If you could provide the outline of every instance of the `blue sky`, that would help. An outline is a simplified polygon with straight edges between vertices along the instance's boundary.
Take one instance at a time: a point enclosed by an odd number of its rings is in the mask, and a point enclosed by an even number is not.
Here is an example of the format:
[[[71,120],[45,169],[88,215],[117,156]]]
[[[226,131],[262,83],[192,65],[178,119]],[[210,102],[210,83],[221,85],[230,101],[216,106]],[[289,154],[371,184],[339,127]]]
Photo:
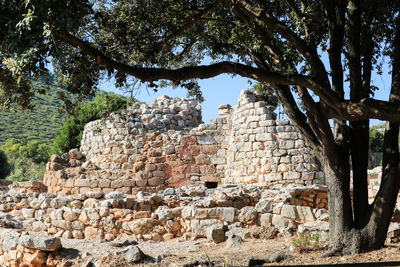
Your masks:
[[[222,104],[231,104],[232,106],[236,104],[241,90],[244,89],[251,88],[251,86],[248,82],[248,78],[244,78],[237,76],[233,76],[224,74],[210,79],[200,80],[200,84],[205,101],[201,103],[202,109],[202,115],[204,123],[209,123],[210,118],[219,117],[218,112],[218,106]],[[186,97],[187,90],[183,88],[160,88],[157,93],[150,90],[147,91],[144,87],[138,91],[135,97],[139,100],[148,103],[153,99],[163,95],[167,95],[171,97]],[[391,77],[389,74],[388,64],[383,64],[383,74],[380,76],[373,72],[372,79],[372,84],[380,88],[379,91],[375,92],[375,99],[388,100],[391,82]],[[106,91],[112,91],[118,93],[122,93],[111,84],[105,82],[100,88]],[[377,120],[371,120],[371,125],[372,125],[382,122]],[[322,58],[326,66],[328,66],[325,54]]]

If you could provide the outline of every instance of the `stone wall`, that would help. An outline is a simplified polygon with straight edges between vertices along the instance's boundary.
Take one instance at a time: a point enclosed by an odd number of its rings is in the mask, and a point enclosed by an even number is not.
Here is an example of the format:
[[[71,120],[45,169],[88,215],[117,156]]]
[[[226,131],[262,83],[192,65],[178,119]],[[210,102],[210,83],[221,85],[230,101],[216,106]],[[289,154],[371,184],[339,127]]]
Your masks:
[[[229,145],[226,156],[227,160],[226,170],[222,181],[226,184],[250,183],[287,185],[292,184],[307,185],[324,183],[324,175],[316,163],[311,154],[311,149],[306,146],[305,142],[289,120],[276,120],[276,115],[273,111],[274,107],[269,106],[260,97],[249,91],[243,90],[239,98],[238,105],[234,106],[229,114],[226,115],[228,120],[231,121],[231,130],[227,137]]]
[[[61,157],[54,156],[47,166],[44,182],[49,188],[49,192],[61,192],[65,194],[83,193],[94,190],[102,190],[107,193],[115,190],[132,195],[141,190],[153,192],[169,187],[179,187],[184,185],[205,183],[224,184],[252,184],[286,186],[290,184],[307,185],[324,184],[324,176],[312,156],[311,152],[300,135],[288,120],[277,120],[272,108],[260,96],[243,89],[236,106],[222,105],[218,109],[221,117],[212,119],[210,124],[201,124],[201,107],[191,100],[163,96],[154,100],[152,104],[135,104],[119,115],[112,115],[108,121],[94,121],[87,124],[82,139],[80,151],[75,150]]]
[[[135,195],[127,195],[120,192],[112,192],[105,194],[101,191],[93,191],[83,194],[65,195],[32,192],[35,188],[28,193],[22,188],[27,188],[30,184],[20,183],[20,186],[0,194],[0,224],[14,228],[22,228],[27,234],[36,235],[48,235],[70,239],[113,240],[129,239],[162,241],[178,237],[190,238],[205,237],[208,228],[215,225],[220,225],[240,232],[249,235],[254,227],[271,227],[276,228],[277,233],[294,233],[300,226],[318,222],[326,226],[327,216],[326,188],[318,186],[299,188],[271,189],[267,187],[248,185],[229,185],[211,189],[201,186],[170,188],[154,193],[140,192]]]

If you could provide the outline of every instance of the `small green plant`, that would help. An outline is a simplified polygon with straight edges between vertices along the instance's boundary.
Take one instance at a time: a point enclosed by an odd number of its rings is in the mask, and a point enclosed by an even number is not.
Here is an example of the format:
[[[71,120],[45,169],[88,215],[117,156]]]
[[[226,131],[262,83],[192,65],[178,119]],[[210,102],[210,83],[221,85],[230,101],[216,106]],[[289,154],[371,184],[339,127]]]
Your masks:
[[[72,203],[71,199],[70,201],[69,199],[67,202],[68,207],[71,209],[73,208]]]
[[[300,252],[308,251],[318,249],[320,246],[320,235],[317,233],[311,234],[313,233],[307,232],[305,233],[298,233],[298,238],[293,239],[292,242],[292,246]]]
[[[215,265],[214,264],[211,260],[207,253],[205,254],[207,259],[208,265],[210,267],[214,267]]]

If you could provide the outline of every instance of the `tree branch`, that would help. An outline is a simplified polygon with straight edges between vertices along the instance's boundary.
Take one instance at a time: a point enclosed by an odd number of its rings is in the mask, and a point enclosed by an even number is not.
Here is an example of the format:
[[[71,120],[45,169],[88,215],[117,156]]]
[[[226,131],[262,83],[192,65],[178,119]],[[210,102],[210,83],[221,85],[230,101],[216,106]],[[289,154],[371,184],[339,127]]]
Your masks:
[[[343,76],[343,68],[341,60],[342,51],[343,47],[344,31],[345,5],[343,8],[343,1],[339,2],[339,6],[335,6],[335,1],[326,0],[322,2],[324,7],[327,19],[328,27],[328,31],[330,43],[329,49],[327,49],[329,56],[329,60],[331,68],[332,82],[332,90],[338,93],[341,99],[344,99]],[[336,10],[337,8],[339,12],[339,16],[337,16]]]
[[[93,57],[98,64],[110,69],[122,72],[135,77],[143,81],[153,81],[162,80],[181,81],[193,79],[204,79],[214,77],[224,73],[228,73],[235,74],[263,82],[267,82],[282,85],[296,85],[311,89],[316,94],[333,109],[335,115],[338,119],[349,120],[357,120],[371,118],[386,120],[394,122],[400,122],[400,116],[396,115],[400,113],[400,107],[395,104],[369,98],[358,101],[341,101],[333,91],[327,90],[319,83],[308,76],[295,74],[289,75],[284,75],[274,72],[237,63],[229,62],[222,62],[209,65],[184,67],[179,69],[151,68],[138,67],[125,64],[115,61],[96,49],[86,42],[79,39],[69,34],[60,33],[56,35],[63,41],[75,47],[80,49],[82,53]]]
[[[153,68],[138,67],[125,64],[116,61],[109,57],[86,42],[78,38],[67,33],[58,33],[57,36],[63,41],[81,50],[83,54],[93,57],[99,65],[131,75],[143,81],[155,81],[164,79],[174,81],[180,81],[198,78],[203,79],[214,77],[224,73],[238,74],[238,75],[260,81],[268,82],[285,85],[301,85],[311,89],[323,99],[335,106],[337,100],[335,95],[325,91],[321,85],[309,77],[302,75],[285,75],[253,67],[238,63],[228,62],[222,62],[214,64],[197,66],[184,67],[177,69]]]
[[[318,54],[316,50],[308,45],[306,41],[305,41],[278,19],[267,13],[264,9],[253,6],[244,0],[232,0],[238,8],[240,7],[262,21],[272,30],[280,34],[286,39],[304,56],[311,66],[312,70],[313,76],[318,77],[318,80],[322,81],[326,89],[330,89],[330,85],[327,73],[325,67]]]

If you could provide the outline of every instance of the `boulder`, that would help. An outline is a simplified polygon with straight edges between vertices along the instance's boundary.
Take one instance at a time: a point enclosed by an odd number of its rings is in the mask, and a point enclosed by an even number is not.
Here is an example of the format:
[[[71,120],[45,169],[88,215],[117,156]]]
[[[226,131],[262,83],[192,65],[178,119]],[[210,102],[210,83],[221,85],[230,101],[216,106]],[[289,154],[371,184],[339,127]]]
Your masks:
[[[243,239],[239,236],[232,234],[234,235],[229,235],[227,240],[226,247],[229,248],[240,246],[243,242]]]
[[[105,195],[104,198],[107,199],[122,199],[124,198],[124,194],[118,191],[114,191],[112,192],[111,192]]]
[[[136,263],[144,259],[145,257],[145,255],[138,246],[134,245],[130,246],[129,246],[123,250],[123,256],[126,262],[129,263]]]
[[[221,207],[220,210],[221,210],[220,219],[225,222],[230,222],[230,223],[234,222],[235,216],[235,211],[236,209],[232,207]]]
[[[224,226],[220,224],[216,224],[211,226],[206,229],[206,235],[207,239],[214,241],[215,243],[219,243],[225,241],[226,239],[224,228]]]
[[[226,232],[226,236],[238,236],[242,239],[250,238],[250,236],[251,230],[246,228],[237,227],[233,227],[228,231]]]
[[[256,203],[255,209],[260,213],[271,213],[273,212],[273,208],[274,200],[271,198],[261,198],[257,204]]]
[[[56,237],[38,236],[33,236],[27,235],[25,236],[21,236],[19,239],[18,243],[25,247],[30,248],[32,248],[47,251],[55,251],[61,248],[61,242],[60,238]]]
[[[258,213],[256,209],[254,207],[250,206],[246,206],[241,209],[239,214],[238,217],[239,221],[244,223],[249,224],[253,223],[257,218],[258,217]]]

